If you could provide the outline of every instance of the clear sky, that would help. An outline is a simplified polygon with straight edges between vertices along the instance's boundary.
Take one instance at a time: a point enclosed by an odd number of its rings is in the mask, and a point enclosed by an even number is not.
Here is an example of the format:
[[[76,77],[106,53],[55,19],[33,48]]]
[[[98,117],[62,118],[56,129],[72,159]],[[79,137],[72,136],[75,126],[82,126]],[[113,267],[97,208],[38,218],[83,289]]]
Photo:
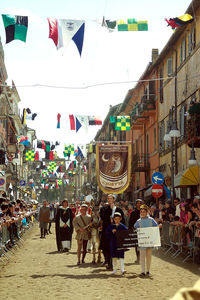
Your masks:
[[[61,141],[60,154],[62,150],[63,144],[77,143],[89,143],[94,137],[100,126],[90,126],[87,135],[82,127],[77,134],[69,129],[69,114],[80,115],[96,115],[104,119],[109,109],[109,105],[114,105],[122,102],[128,90],[136,84],[130,81],[137,81],[151,59],[151,48],[157,48],[162,49],[173,32],[167,25],[163,18],[177,17],[184,14],[191,1],[187,0],[166,1],[156,0],[142,0],[138,1],[130,0],[79,0],[75,1],[63,0],[52,1],[48,0],[0,0],[1,14],[29,15],[27,42],[15,41],[5,44],[5,33],[2,18],[0,22],[0,34],[5,54],[5,62],[9,78],[8,83],[13,79],[18,89],[21,100],[20,106],[21,110],[28,107],[39,116],[33,121],[27,121],[29,127],[35,128],[38,139]],[[47,17],[85,20],[86,24],[83,48],[81,59],[72,40],[62,56],[57,50],[52,40],[48,38],[49,32]],[[108,19],[121,19],[134,18],[138,20],[148,20],[149,32],[116,32],[110,33],[100,25],[104,16]],[[34,84],[44,84],[69,87],[81,87],[98,83],[120,82],[129,80],[129,83],[104,85],[87,89],[47,88],[38,87],[34,88],[20,87],[21,85]],[[57,113],[61,113],[61,129],[56,129],[57,119]]]

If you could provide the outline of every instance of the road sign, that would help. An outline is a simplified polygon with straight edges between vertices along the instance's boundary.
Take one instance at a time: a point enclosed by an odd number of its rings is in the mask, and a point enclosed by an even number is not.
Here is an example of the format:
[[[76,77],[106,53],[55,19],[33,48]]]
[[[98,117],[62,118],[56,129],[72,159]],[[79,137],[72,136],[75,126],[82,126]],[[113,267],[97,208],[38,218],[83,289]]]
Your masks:
[[[159,172],[155,172],[154,174],[153,172],[152,179],[153,184],[162,184],[163,183],[165,179],[162,173]]]
[[[0,191],[6,191],[6,177],[2,177],[1,175],[0,180]]]
[[[25,186],[25,180],[20,180],[20,186]]]
[[[154,184],[152,187],[152,196],[156,198],[160,198],[161,197],[163,193],[163,189],[161,185],[157,184]]]

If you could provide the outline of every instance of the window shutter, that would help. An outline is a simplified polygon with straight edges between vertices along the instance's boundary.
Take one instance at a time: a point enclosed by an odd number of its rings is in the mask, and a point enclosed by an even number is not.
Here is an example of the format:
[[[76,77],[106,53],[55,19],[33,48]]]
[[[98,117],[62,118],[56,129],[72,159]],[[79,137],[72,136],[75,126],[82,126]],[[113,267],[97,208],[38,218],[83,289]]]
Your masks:
[[[183,139],[185,136],[185,106],[182,106],[182,107],[179,112],[179,116],[180,132],[180,136],[181,134],[180,138]]]

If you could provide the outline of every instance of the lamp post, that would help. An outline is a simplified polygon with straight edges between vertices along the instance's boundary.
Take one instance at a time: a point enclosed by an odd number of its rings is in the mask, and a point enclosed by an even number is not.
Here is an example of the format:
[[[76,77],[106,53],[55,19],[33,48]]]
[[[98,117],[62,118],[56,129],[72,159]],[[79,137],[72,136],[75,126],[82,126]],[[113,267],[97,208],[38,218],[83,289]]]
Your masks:
[[[170,111],[171,115],[171,120],[168,120],[167,123],[167,131],[164,137],[164,141],[171,142],[171,195],[172,205],[173,207],[174,193],[174,176],[177,172],[177,148],[176,150],[177,144],[177,138],[180,137],[180,132],[177,127],[177,123],[176,116],[174,120],[173,118],[173,110]],[[175,160],[174,162],[174,158],[175,156]],[[174,169],[175,166],[175,171]]]

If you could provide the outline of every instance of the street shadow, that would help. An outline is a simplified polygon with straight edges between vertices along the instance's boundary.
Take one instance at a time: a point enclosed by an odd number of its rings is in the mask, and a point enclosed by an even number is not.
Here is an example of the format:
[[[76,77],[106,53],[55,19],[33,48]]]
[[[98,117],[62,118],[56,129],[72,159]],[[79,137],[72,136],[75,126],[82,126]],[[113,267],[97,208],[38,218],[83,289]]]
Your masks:
[[[197,269],[200,267],[200,265],[193,263],[192,262],[192,261],[182,263],[185,257],[186,256],[180,256],[175,258],[175,259],[171,257],[171,254],[164,254],[163,250],[161,249],[157,250],[159,251],[154,251],[152,255],[160,259],[169,263],[180,267],[184,269],[188,270],[194,274],[199,275],[200,275],[200,270]]]
[[[45,254],[51,254],[49,255],[58,254],[64,254],[66,252],[53,251],[52,252],[48,252]]]
[[[110,277],[112,275],[104,274],[92,274],[84,275],[86,274],[81,275],[67,274],[56,274],[40,275],[34,274],[30,276],[33,279],[39,279],[49,277],[53,277],[51,278],[57,277],[61,277],[65,279],[74,279],[78,280],[87,279],[97,279],[95,278],[102,279],[106,279]]]

